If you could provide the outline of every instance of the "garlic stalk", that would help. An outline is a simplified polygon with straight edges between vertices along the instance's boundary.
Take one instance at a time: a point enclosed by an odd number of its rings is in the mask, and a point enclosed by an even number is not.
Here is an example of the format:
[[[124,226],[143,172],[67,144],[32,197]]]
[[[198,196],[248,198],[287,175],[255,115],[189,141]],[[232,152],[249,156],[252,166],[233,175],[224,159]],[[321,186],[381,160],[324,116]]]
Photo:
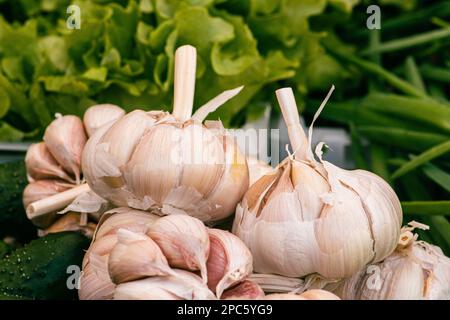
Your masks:
[[[172,274],[172,270],[170,268],[166,258],[156,243],[146,235],[137,233],[124,229],[118,229],[117,236],[118,241],[110,253],[108,263],[109,273],[113,282],[117,284],[151,276],[166,276]]]
[[[206,283],[207,277],[206,263],[209,253],[209,247],[210,245],[208,232],[202,221],[186,215],[170,215],[159,219],[148,228],[147,235],[156,242],[161,249],[168,261],[171,267],[179,268],[194,271],[200,270],[202,277]]]
[[[215,102],[204,105],[197,110],[195,118],[191,118],[192,114],[192,100],[195,83],[195,49],[189,45],[177,48],[175,66],[175,93],[173,114],[161,111],[149,111],[135,110],[120,118],[107,129],[103,127],[91,136],[83,153],[83,172],[86,180],[94,192],[117,206],[126,206],[163,215],[179,213],[184,213],[209,222],[219,221],[231,215],[248,186],[248,170],[245,158],[240,153],[234,140],[229,137],[224,130],[207,128],[202,122],[209,112],[217,106]],[[237,94],[239,90],[234,91],[217,101],[223,102]]]
[[[114,298],[116,300],[214,300],[216,299],[214,295],[201,280],[201,278],[192,273],[186,271],[174,269],[174,275],[166,276],[162,277],[162,276],[151,277],[140,280],[125,283],[118,285],[115,291]]]
[[[25,188],[23,194],[23,202],[25,209],[30,204],[34,202],[64,191],[69,189],[73,187],[74,185],[68,183],[60,180],[39,180],[29,183]]]
[[[75,176],[77,184],[79,184],[81,180],[81,155],[87,139],[83,124],[80,118],[71,115],[63,116],[58,115],[56,119],[46,128],[43,139],[48,149],[53,156],[64,169]]]
[[[210,247],[209,257],[207,262],[208,282],[208,287],[220,298],[224,290],[233,286],[244,280],[248,276],[252,273],[252,255],[248,249],[241,240],[231,233],[227,231],[216,229],[209,229]]]
[[[27,172],[32,181],[40,180],[45,179],[61,179],[66,181],[70,183],[75,183],[75,180],[67,174],[61,166],[52,155],[44,142],[39,142],[41,143],[31,144],[28,149],[25,157],[25,161]]]
[[[428,300],[450,300],[450,259],[444,255],[440,248],[422,241],[417,241],[417,234],[411,233],[415,227],[426,229],[422,226],[413,222],[408,225],[412,226],[403,228],[398,245],[395,251],[382,262],[370,265],[346,280],[334,286],[329,286],[330,290],[345,300]]]
[[[259,273],[273,273],[291,277],[302,277],[310,274],[317,273],[328,279],[340,279],[350,276],[364,268],[367,264],[381,261],[389,255],[395,248],[399,235],[402,218],[401,206],[396,194],[386,182],[374,174],[363,170],[348,171],[337,167],[322,159],[320,149],[324,144],[319,144],[316,149],[319,160],[315,159],[311,149],[312,123],[307,137],[300,124],[294,96],[290,88],[277,90],[277,95],[288,130],[290,140],[294,154],[285,159],[272,173],[264,176],[251,186],[236,209],[233,232],[243,240],[253,254],[255,271]],[[314,117],[314,123],[331,94],[332,89]]]
[[[88,137],[92,136],[94,132],[107,123],[114,122],[120,118],[125,115],[125,110],[115,105],[109,104],[100,104],[89,107],[84,114],[83,119],[84,126]]]
[[[265,295],[261,287],[257,284],[249,280],[245,280],[237,285],[223,292],[221,296],[221,300],[257,300],[264,299]]]

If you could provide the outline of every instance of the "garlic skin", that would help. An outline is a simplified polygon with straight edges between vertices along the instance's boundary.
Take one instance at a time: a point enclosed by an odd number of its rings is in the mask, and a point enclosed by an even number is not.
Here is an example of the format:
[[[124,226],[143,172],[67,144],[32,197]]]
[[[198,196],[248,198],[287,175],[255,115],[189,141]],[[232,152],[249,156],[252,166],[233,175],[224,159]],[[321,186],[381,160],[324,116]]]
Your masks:
[[[209,229],[210,247],[209,257],[207,262],[208,282],[208,287],[220,298],[224,290],[233,286],[244,280],[248,276],[252,273],[253,269],[252,262],[252,256],[249,250],[239,238],[227,231],[216,229]]]
[[[248,156],[250,157],[247,157],[247,161],[249,170],[249,185],[251,186],[263,176],[270,173],[274,171],[274,168],[265,162],[256,158],[252,157]]]
[[[416,241],[417,236],[410,238],[406,244],[400,243],[395,251],[382,262],[368,266],[356,274],[338,284],[337,287],[330,286],[330,290],[345,300],[450,300],[450,259],[444,255],[440,248],[422,241]]]
[[[117,230],[117,237],[118,241],[110,253],[108,263],[109,274],[113,282],[118,284],[150,276],[166,276],[172,273],[166,258],[156,243],[146,235],[137,233],[124,229]]]
[[[98,129],[109,122],[113,122],[124,116],[126,112],[118,106],[111,104],[100,104],[89,107],[85,112],[83,117],[83,121],[88,137],[92,136]]]
[[[339,297],[330,292],[324,290],[316,289],[311,289],[300,294],[288,293],[282,293],[266,295],[264,300],[341,300]]]
[[[198,276],[186,271],[174,269],[174,275],[162,277],[162,276],[151,277],[140,280],[125,283],[118,285],[115,291],[114,298],[116,300],[214,300],[216,299],[214,295],[206,286]]]
[[[185,215],[171,215],[160,218],[148,228],[147,235],[158,244],[171,267],[184,269],[192,271],[200,270],[203,279],[206,283],[207,277],[206,263],[209,253],[209,246],[210,248],[209,235],[207,229],[201,221],[195,218]]]
[[[394,250],[399,236],[402,219],[402,210],[396,194],[386,182],[374,174],[363,170],[348,171],[337,167],[322,159],[319,150],[323,144],[319,144],[317,153],[320,161],[316,161],[312,153],[310,144],[312,131],[312,124],[307,138],[300,125],[298,113],[292,90],[283,88],[277,92],[283,115],[288,127],[289,136],[295,155],[287,158],[271,173],[264,176],[251,186],[237,207],[232,232],[244,241],[252,253],[255,272],[277,274],[289,277],[303,277],[309,274],[317,273],[328,279],[339,279],[348,277],[361,270],[367,264],[382,261]],[[323,108],[323,103],[314,119]]]
[[[221,296],[221,300],[259,300],[264,299],[265,295],[264,292],[259,285],[249,280],[246,280],[229,289],[225,290]]]
[[[25,188],[23,194],[23,204],[25,208],[31,203],[69,189],[74,186],[63,181],[59,180],[39,180],[29,183]]]
[[[83,171],[88,184],[97,194],[118,206],[124,206],[163,214],[186,213],[203,221],[213,222],[221,220],[232,214],[236,204],[241,198],[248,186],[248,170],[245,157],[240,153],[234,140],[227,136],[225,130],[211,130],[201,123],[195,121],[179,122],[171,115],[164,112],[135,110],[116,121],[106,132],[91,137],[83,153]]]
[[[72,115],[65,116],[59,116],[46,128],[43,139],[48,149],[53,156],[64,169],[75,176],[77,184],[79,184],[81,180],[81,155],[87,139],[83,124],[80,118]]]
[[[84,257],[82,265],[83,270],[80,279],[80,287],[78,291],[79,300],[108,300],[113,298],[114,293],[116,286],[110,279],[108,271],[108,260],[110,252],[117,242],[117,235],[108,235],[99,239],[98,239],[92,243]]]
[[[31,144],[28,149],[25,158],[25,163],[30,182],[37,180],[46,179],[61,179],[73,184],[75,180],[67,174],[61,166],[52,155],[43,141],[39,143]]]
[[[84,225],[81,221],[81,215],[76,212],[70,212],[63,215],[54,223],[48,228],[43,231],[42,235],[46,235],[50,233],[55,233],[67,231],[75,231],[79,232],[88,238],[92,238],[95,231],[96,225],[95,223],[89,222]]]

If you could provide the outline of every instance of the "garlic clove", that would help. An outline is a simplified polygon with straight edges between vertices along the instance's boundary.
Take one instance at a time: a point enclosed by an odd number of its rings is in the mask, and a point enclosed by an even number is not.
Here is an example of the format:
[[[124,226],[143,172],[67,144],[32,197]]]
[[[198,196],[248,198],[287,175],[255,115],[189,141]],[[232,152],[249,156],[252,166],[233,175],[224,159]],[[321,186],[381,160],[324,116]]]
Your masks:
[[[83,124],[80,118],[70,115],[58,117],[46,128],[43,139],[49,151],[62,167],[68,172],[75,175],[77,184],[79,184],[81,180],[81,157],[83,149],[87,139]]]
[[[256,158],[249,156],[247,159],[249,174],[249,185],[251,186],[263,176],[267,174],[270,174],[274,169],[268,164]]]
[[[312,289],[307,291],[306,291],[301,294],[289,293],[282,293],[266,295],[264,299],[267,300],[340,300],[340,298],[330,292],[324,290],[316,289]]]
[[[63,215],[54,223],[48,228],[44,231],[43,235],[46,235],[50,233],[55,233],[67,231],[76,231],[81,233],[87,237],[92,238],[96,228],[96,224],[91,222],[87,223],[86,225],[82,225],[81,220],[81,214],[74,212],[70,212]]]
[[[173,269],[174,274],[169,276],[157,276],[129,282],[123,283],[117,286],[114,296],[114,300],[215,300],[216,298],[199,277],[192,273],[183,270]]]
[[[125,115],[125,110],[115,105],[111,104],[100,104],[89,107],[84,114],[83,118],[83,122],[87,133],[89,137],[102,126],[110,122],[113,122]]]
[[[117,235],[108,235],[93,242],[84,257],[82,266],[83,268],[80,279],[80,286],[78,292],[79,300],[101,300],[112,299],[116,286],[111,280],[108,271],[108,261],[110,252],[117,242]]]
[[[206,284],[207,276],[206,263],[209,253],[209,235],[207,229],[201,221],[195,218],[185,215],[170,215],[158,219],[157,221],[150,225],[147,233],[158,245],[167,259],[170,266],[172,267],[195,271],[200,270],[202,277]]]
[[[108,268],[110,276],[113,282],[117,284],[142,278],[149,276],[165,276],[173,273],[169,266],[167,260],[158,245],[150,238],[144,234],[137,233],[124,229],[118,229],[117,234],[118,242],[114,247],[110,253],[108,264]]]
[[[224,290],[242,281],[252,273],[252,256],[249,250],[242,241],[230,232],[217,229],[209,229],[210,247],[209,257],[207,262],[208,280],[208,287],[220,298]]]
[[[125,229],[133,232],[140,233],[146,233],[149,226],[160,218],[160,217],[150,213],[132,209],[128,208],[115,208],[104,213],[99,223],[95,236],[97,238],[101,238],[107,235],[116,234],[119,229]]]
[[[221,300],[257,300],[264,299],[265,295],[264,292],[259,285],[249,280],[245,280],[237,285],[224,291],[221,296]]]
[[[23,194],[23,200],[24,208],[28,207],[28,205],[34,202],[64,191],[69,189],[74,186],[63,181],[59,180],[39,180],[29,183],[25,188]]]
[[[48,179],[59,178],[74,184],[75,180],[67,174],[61,166],[52,155],[43,141],[39,143],[31,144],[28,149],[26,154],[25,161],[27,172],[30,177],[35,180]]]

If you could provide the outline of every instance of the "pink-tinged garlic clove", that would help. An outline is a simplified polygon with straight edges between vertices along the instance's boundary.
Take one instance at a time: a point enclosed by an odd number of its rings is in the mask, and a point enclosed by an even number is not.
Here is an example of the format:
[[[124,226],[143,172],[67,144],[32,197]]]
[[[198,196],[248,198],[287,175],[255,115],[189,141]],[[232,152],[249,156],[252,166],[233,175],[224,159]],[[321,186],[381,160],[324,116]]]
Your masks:
[[[125,115],[125,110],[115,105],[111,104],[100,104],[89,107],[84,114],[83,121],[87,134],[89,137],[102,126],[108,123],[113,122]]]
[[[80,118],[72,115],[65,116],[60,116],[49,125],[45,131],[43,139],[48,149],[53,156],[64,169],[75,176],[77,184],[81,182],[81,160],[82,152],[87,140],[87,138],[83,124]]]
[[[216,229],[209,229],[210,245],[210,251],[207,263],[208,281],[208,287],[214,292],[219,299],[222,295],[223,291],[242,281],[251,274],[253,269],[252,264],[252,257],[250,251],[240,239],[231,233],[227,231]]]
[[[167,260],[158,246],[151,238],[143,234],[132,232],[125,229],[119,229],[117,233],[118,242],[111,251],[108,263],[108,268],[110,276],[113,282],[117,284],[143,278],[150,276],[166,276],[173,273],[169,266]]]
[[[149,227],[147,234],[158,244],[168,261],[171,267],[184,269],[192,271],[200,270],[202,277],[206,283],[207,276],[206,263],[208,256],[210,243],[207,229],[199,219],[184,215],[169,215],[159,219]]]
[[[76,181],[66,173],[62,167],[53,156],[48,149],[44,142],[39,143],[31,144],[28,149],[26,154],[25,161],[27,172],[31,180],[52,179],[62,179],[71,183]]]
[[[229,289],[225,290],[221,296],[221,300],[257,300],[264,299],[265,295],[264,292],[259,285],[249,280],[246,280]]]

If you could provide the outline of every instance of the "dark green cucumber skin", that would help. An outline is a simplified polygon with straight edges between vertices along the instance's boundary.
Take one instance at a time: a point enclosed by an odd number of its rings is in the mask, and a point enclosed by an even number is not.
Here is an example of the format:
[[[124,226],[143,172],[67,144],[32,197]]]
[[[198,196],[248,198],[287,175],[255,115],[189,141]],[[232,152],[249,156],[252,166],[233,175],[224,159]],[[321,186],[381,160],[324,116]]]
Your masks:
[[[36,228],[26,216],[22,201],[22,194],[25,187],[28,183],[26,174],[26,170],[24,161],[13,161],[15,162],[0,163],[0,239],[6,236],[11,236],[15,238],[20,242],[26,242],[37,237],[37,232]]]
[[[1,241],[0,242],[0,259],[1,259],[9,253],[10,253],[11,249],[10,246],[8,246],[5,242]]]
[[[0,260],[0,296],[19,299],[36,299],[41,300],[52,299],[56,299],[60,300],[77,298],[77,289],[68,290],[66,281],[71,274],[67,274],[67,268],[71,265],[78,265],[81,270],[81,265],[84,254],[89,245],[89,240],[81,234],[74,232],[62,232],[60,233],[51,234],[33,241],[21,248],[17,249],[7,256]]]

